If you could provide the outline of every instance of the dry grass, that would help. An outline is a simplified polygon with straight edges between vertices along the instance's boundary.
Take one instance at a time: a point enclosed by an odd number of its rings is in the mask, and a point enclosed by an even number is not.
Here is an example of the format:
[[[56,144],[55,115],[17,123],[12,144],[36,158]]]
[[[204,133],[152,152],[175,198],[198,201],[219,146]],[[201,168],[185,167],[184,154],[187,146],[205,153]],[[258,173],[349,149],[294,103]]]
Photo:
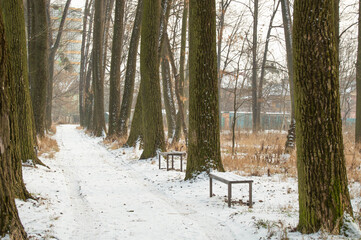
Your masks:
[[[56,134],[57,131],[56,126],[58,125],[52,124],[49,131],[49,134],[52,135]]]
[[[38,138],[38,155],[47,158],[52,158],[56,155],[54,154],[59,151],[59,147],[57,142],[53,139],[48,136],[43,136],[45,137]]]
[[[344,134],[344,150],[346,161],[347,172],[349,181],[361,183],[361,146],[355,146],[355,142],[354,141],[355,137],[354,134],[349,132]]]
[[[120,148],[126,143],[127,139],[127,137],[108,137],[103,140],[103,142],[104,144],[110,146],[109,148],[112,150],[115,150]]]
[[[295,150],[288,158],[284,154],[284,147],[287,135],[279,133],[267,133],[255,135],[248,133],[238,133],[236,137],[236,145],[234,157],[231,154],[232,150],[231,149],[231,134],[226,134],[221,136],[222,156],[223,164],[226,170],[231,171],[241,171],[249,175],[256,176],[278,174],[284,174],[288,177],[297,177],[296,161],[297,159]],[[350,182],[361,182],[361,147],[355,147],[353,131],[344,132],[344,149],[348,178]]]
[[[255,135],[248,133],[238,133],[236,137],[236,142],[235,153],[232,157],[231,141],[231,134],[221,135],[222,155],[223,165],[227,171],[241,171],[249,175],[255,176],[279,174],[284,174],[288,177],[296,177],[297,170],[296,169],[296,157],[295,152],[289,156],[284,154],[284,147],[287,135],[279,133],[265,133]]]
[[[187,151],[187,147],[185,143],[185,141],[186,140],[182,139],[181,138],[179,142],[172,143],[168,143],[166,147],[167,151],[181,151],[185,152]]]

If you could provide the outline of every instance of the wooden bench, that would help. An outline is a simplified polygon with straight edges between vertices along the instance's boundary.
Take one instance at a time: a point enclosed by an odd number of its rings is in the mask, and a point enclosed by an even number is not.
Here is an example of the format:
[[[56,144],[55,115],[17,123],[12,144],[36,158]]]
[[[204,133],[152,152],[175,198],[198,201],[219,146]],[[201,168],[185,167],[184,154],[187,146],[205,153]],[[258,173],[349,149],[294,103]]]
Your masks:
[[[212,189],[212,180],[214,179],[224,183],[228,185],[228,207],[231,207],[232,189],[232,184],[248,183],[249,185],[249,206],[251,209],[253,205],[252,200],[252,186],[253,180],[247,180],[240,176],[232,173],[226,172],[218,172],[214,173],[210,173],[209,175],[210,183],[210,196],[211,198],[213,194]]]
[[[186,152],[177,152],[173,151],[175,152],[160,152],[159,155],[159,169],[163,169],[161,167],[161,156],[165,157],[166,159],[166,167],[167,171],[171,170],[175,170],[174,165],[174,157],[176,156],[180,157],[180,170],[182,173],[183,169],[183,156],[187,155],[186,154]],[[171,169],[169,166],[169,156],[171,156]]]

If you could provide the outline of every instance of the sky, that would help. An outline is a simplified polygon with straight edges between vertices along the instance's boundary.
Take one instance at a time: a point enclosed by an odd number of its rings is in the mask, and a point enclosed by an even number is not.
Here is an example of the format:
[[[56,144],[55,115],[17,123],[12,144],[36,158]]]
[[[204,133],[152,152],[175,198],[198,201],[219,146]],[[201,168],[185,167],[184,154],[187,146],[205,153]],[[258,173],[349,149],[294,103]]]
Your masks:
[[[71,5],[72,7],[83,8],[85,4],[85,0],[72,0],[71,3]]]

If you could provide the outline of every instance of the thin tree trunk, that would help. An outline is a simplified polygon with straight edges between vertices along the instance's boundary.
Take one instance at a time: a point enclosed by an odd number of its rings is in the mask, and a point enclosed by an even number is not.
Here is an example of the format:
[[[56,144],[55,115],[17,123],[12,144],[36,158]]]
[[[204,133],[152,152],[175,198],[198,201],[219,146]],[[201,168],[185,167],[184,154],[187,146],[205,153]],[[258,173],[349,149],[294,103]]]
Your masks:
[[[283,21],[285,40],[286,44],[287,60],[288,72],[289,82],[291,101],[291,123],[289,127],[286,144],[285,145],[285,152],[291,152],[295,147],[295,110],[294,88],[293,65],[293,55],[292,50],[293,52],[292,41],[292,23],[289,6],[289,0],[281,0],[281,5]]]
[[[175,129],[176,119],[176,113],[174,101],[173,89],[172,86],[170,69],[168,57],[168,50],[163,41],[163,49],[162,54],[163,56],[161,62],[162,77],[163,93],[164,106],[165,106],[167,122],[168,130],[168,139],[173,138]]]
[[[143,4],[143,0],[138,0],[138,4],[137,6],[135,19],[131,37],[128,55],[127,65],[125,77],[124,89],[121,107],[120,112],[120,116],[118,125],[118,129],[117,131],[120,137],[126,137],[128,133],[128,127],[131,111],[133,100],[134,89],[135,77],[137,61],[138,50],[140,35],[140,31],[142,16]],[[141,103],[141,101],[138,102]]]
[[[222,116],[220,107],[221,105],[221,94],[222,82],[223,74],[221,71],[221,67],[222,53],[221,55],[222,49],[223,37],[224,25],[225,15],[228,8],[231,2],[231,0],[221,0],[220,5],[221,9],[218,33],[217,52],[217,63],[218,83],[218,87],[219,103],[218,101],[219,115],[220,121],[221,123]]]
[[[48,62],[48,52],[49,48],[48,43],[48,24],[46,16],[46,0],[28,0],[28,6],[31,12],[29,24],[30,26],[29,39],[29,67],[31,91],[31,96],[33,105],[36,133],[41,136],[44,136],[46,127],[45,125],[46,115],[46,102],[49,73]]]
[[[171,49],[169,39],[167,34],[166,37],[166,45],[167,43],[169,61],[171,65],[173,74],[175,79],[176,84],[175,85],[175,91],[178,104],[178,109],[179,109],[178,113],[180,114],[180,118],[186,142],[187,144],[188,139],[188,135],[187,128],[185,120],[184,109],[184,105],[183,100],[180,94],[180,86],[179,79],[180,75],[178,73],[175,63],[174,57],[172,51],[169,49]]]
[[[263,88],[265,73],[265,71],[267,60],[268,49],[271,35],[271,31],[273,27],[273,23],[274,17],[275,17],[279,7],[280,1],[278,1],[276,8],[273,13],[270,20],[269,26],[266,37],[266,41],[265,46],[263,58],[261,69],[261,75],[259,81],[258,89],[257,114],[257,124],[255,125],[259,126],[259,130],[261,127],[261,111],[263,100],[264,102],[263,95]]]
[[[105,13],[104,20],[104,30],[103,42],[104,40],[103,47],[103,64],[102,73],[105,78],[105,72],[107,64],[108,43],[109,38],[109,34],[111,19],[113,9],[114,5],[114,0],[106,0],[103,5],[104,5],[104,15]],[[118,1],[120,0],[116,0]]]
[[[144,0],[144,7],[141,31],[141,55],[140,59],[141,81],[143,85],[142,93],[142,118],[144,133],[144,150],[140,158],[143,159],[150,158],[156,156],[156,152],[159,150],[165,150],[165,146],[163,124],[161,108],[161,97],[159,75],[159,62],[158,57],[159,33],[160,0]]]
[[[81,54],[80,70],[79,77],[79,113],[80,125],[84,127],[84,90],[86,71],[86,47],[87,28],[88,22],[88,17],[90,14],[90,7],[89,0],[86,0],[85,5],[83,19],[83,31],[82,35]]]
[[[0,140],[1,138],[0,147],[0,224],[0,238],[5,237],[6,234],[9,234],[11,239],[19,239],[17,240],[27,239],[26,233],[21,223],[15,203],[14,198],[15,197],[12,191],[11,177],[9,173],[13,172],[11,159],[12,155],[10,150],[11,146],[10,131],[10,104],[9,100],[10,98],[8,90],[11,86],[10,79],[7,75],[7,65],[9,64],[8,51],[7,53],[8,46],[6,46],[5,37],[5,33],[3,21],[3,3],[0,6],[0,127]],[[19,7],[23,5],[18,5]]]
[[[94,135],[98,137],[103,135],[103,131],[106,131],[105,127],[104,108],[104,92],[103,57],[103,48],[104,40],[103,42],[104,32],[104,15],[103,4],[102,0],[95,0],[95,13],[94,17],[95,21],[94,25],[93,42],[93,62],[92,60],[93,68],[93,75],[94,97],[94,106],[93,123],[92,130]]]
[[[339,74],[338,66],[337,39],[335,24],[334,0],[319,1],[307,0],[296,0],[294,6],[294,29],[293,33],[294,53],[294,66],[296,110],[297,157],[299,203],[299,222],[298,229],[304,233],[312,233],[322,229],[338,234],[345,214],[353,215],[349,194],[343,143],[340,103],[339,84],[338,78]]]
[[[181,133],[182,127],[182,123],[184,122],[185,124],[184,115],[184,104],[185,98],[184,94],[185,76],[185,63],[186,47],[188,18],[189,4],[189,0],[184,0],[184,6],[182,20],[181,44],[180,55],[180,63],[179,82],[177,77],[176,79],[175,77],[175,91],[178,105],[178,113],[177,111],[176,121],[176,125],[173,143],[179,141]],[[182,113],[180,110],[181,109],[179,106],[182,106]]]
[[[190,29],[189,48],[190,56],[189,54],[190,76],[189,131],[188,154],[186,174],[185,179],[190,179],[203,172],[209,172],[213,169],[220,171],[224,171],[221,160],[220,145],[219,110],[218,109],[218,96],[217,63],[216,38],[216,13],[215,0],[204,1],[194,0],[190,0],[190,16],[189,23]]]
[[[134,147],[139,140],[142,144],[143,143],[144,137],[144,132],[142,118],[143,111],[142,108],[142,90],[143,86],[141,81],[140,85],[134,112],[129,136],[126,144],[125,145],[130,147]]]
[[[112,135],[116,134],[117,124],[119,122],[120,106],[120,81],[121,73],[120,69],[121,65],[121,59],[123,36],[124,32],[123,31],[124,5],[125,6],[124,0],[118,0],[116,3],[115,13],[114,32],[113,36],[112,53],[111,65],[110,74],[110,87],[109,110],[109,127],[108,136],[112,138]]]
[[[66,18],[71,1],[72,0],[67,0],[66,4],[65,4],[60,24],[58,30],[57,36],[54,45],[52,41],[52,35],[51,37],[49,59],[49,80],[47,90],[47,96],[46,115],[46,128],[48,131],[51,127],[52,121],[52,110],[53,88],[53,84],[54,68],[55,56],[58,49],[59,48],[62,35]],[[51,31],[51,27],[49,31],[50,33]],[[50,20],[48,23],[49,23],[50,26]],[[47,10],[50,11],[50,9]]]
[[[358,35],[358,44],[356,68],[356,83],[357,91],[356,110],[356,122],[355,137],[355,141],[357,149],[360,149],[361,139],[361,1],[359,1],[359,14]]]
[[[259,127],[257,124],[258,103],[257,92],[257,44],[258,24],[258,0],[254,0],[254,6],[253,21],[254,19],[253,28],[253,42],[252,53],[253,57],[252,76],[252,124],[253,122],[252,127],[253,133],[257,133],[259,131]]]
[[[92,68],[93,64],[92,63],[93,55],[91,52],[90,56],[90,60],[88,64],[88,69],[86,74],[84,94],[84,125],[87,129],[91,129],[93,104],[93,97],[94,99],[93,93],[91,77],[92,77]]]

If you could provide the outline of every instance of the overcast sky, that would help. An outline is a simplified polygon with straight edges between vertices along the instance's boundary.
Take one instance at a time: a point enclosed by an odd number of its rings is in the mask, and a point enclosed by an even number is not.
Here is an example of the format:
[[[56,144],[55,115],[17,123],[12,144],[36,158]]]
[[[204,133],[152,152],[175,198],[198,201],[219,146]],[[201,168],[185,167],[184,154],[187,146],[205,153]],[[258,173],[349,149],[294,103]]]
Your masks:
[[[71,2],[71,6],[74,7],[80,8],[84,8],[85,2],[85,0],[72,0]]]

